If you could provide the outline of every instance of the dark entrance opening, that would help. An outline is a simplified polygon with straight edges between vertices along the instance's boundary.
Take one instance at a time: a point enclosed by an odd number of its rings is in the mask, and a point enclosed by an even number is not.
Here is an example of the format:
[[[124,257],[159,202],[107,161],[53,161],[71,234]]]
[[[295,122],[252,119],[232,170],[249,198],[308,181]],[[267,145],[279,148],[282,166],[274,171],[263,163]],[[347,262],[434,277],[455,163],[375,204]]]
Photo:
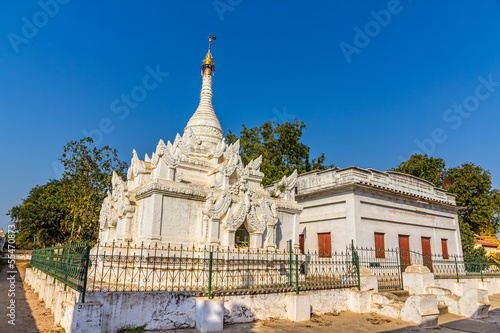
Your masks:
[[[249,241],[250,237],[249,233],[244,224],[243,224],[236,230],[235,235],[235,243],[236,247],[249,247]]]

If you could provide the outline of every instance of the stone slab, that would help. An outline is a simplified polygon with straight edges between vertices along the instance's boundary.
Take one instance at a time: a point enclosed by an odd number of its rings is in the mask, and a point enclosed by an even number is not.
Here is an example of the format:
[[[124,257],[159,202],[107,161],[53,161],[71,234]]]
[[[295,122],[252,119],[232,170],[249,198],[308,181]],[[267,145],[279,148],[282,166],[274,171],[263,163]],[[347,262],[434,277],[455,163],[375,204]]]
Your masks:
[[[223,330],[224,308],[224,303],[222,300],[218,300],[203,298],[198,298],[195,303],[196,311],[196,327],[200,332],[219,331]]]
[[[306,321],[310,319],[311,308],[309,299],[309,295],[299,294],[287,294],[286,297],[286,301],[287,315],[288,319],[295,322]]]

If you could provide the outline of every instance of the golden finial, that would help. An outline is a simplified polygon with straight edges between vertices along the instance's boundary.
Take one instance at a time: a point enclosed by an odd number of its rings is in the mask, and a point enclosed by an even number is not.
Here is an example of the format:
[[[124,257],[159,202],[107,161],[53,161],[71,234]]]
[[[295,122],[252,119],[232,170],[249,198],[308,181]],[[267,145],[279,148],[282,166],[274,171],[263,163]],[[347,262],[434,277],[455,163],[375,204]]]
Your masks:
[[[216,37],[211,35],[209,35],[208,40],[209,40],[209,44],[208,53],[210,53],[211,46],[212,40],[216,40]]]
[[[212,76],[215,69],[214,62],[210,53],[212,40],[216,40],[216,36],[209,35],[208,40],[208,51],[206,56],[201,67],[202,71],[202,75],[207,74],[211,74]]]

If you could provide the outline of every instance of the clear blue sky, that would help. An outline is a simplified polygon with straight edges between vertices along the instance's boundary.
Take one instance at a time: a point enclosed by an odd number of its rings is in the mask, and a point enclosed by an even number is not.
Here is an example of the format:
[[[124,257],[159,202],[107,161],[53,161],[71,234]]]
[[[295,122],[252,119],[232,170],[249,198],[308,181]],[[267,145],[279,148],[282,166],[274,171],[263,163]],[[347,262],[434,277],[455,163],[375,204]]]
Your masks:
[[[1,158],[0,227],[6,227],[10,220],[5,214],[9,208],[21,202],[31,188],[58,176],[53,166],[68,141],[83,138],[84,132],[105,126],[100,144],[117,148],[121,159],[129,163],[134,147],[141,157],[152,152],[160,139],[173,141],[177,132],[181,132],[197,106],[201,84],[200,66],[206,52],[208,34],[216,34],[213,53],[217,69],[214,78],[214,107],[224,131],[240,132],[241,125],[255,126],[271,119],[282,121],[297,118],[308,125],[303,141],[311,147],[312,158],[324,152],[328,162],[341,167],[354,166],[386,170],[396,166],[421,146],[431,155],[444,158],[448,166],[455,166],[469,160],[491,171],[495,188],[500,187],[499,123],[500,117],[500,2],[492,0],[474,1],[436,1],[416,0],[386,1],[271,1],[242,0],[166,1],[99,1],[65,0],[56,8],[51,0],[40,0],[45,8],[35,1],[0,1],[0,154]],[[148,67],[170,73],[157,86],[150,80],[147,96],[140,95]],[[120,97],[133,92],[139,100],[126,116]]]

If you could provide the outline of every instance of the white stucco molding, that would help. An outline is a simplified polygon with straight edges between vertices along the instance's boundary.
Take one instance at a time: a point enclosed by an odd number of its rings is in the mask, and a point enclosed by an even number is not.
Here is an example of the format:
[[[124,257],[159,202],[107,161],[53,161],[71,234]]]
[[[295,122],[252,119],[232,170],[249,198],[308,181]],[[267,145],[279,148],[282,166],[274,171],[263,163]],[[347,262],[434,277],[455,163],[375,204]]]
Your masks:
[[[171,197],[183,198],[192,200],[201,201],[205,201],[208,193],[202,190],[202,188],[195,185],[183,184],[181,187],[178,182],[171,181],[167,181],[163,180],[161,181],[151,182],[142,186],[137,189],[136,194],[136,199],[143,199],[152,195],[153,194],[160,194]]]
[[[276,202],[276,210],[279,212],[283,212],[293,214],[299,214],[302,212],[303,208],[303,207],[298,204],[296,204],[293,202],[291,202],[288,204],[281,202]]]
[[[364,190],[369,189],[391,195],[396,195],[400,197],[424,203],[445,206],[459,211],[462,207],[456,205],[455,195],[449,193],[442,189],[434,187],[432,183],[414,176],[403,174],[398,172],[390,171],[383,172],[372,169],[363,169],[355,167],[349,167],[342,169],[335,168],[322,171],[315,170],[298,176],[296,198],[300,199],[323,195],[328,192],[359,188]]]

